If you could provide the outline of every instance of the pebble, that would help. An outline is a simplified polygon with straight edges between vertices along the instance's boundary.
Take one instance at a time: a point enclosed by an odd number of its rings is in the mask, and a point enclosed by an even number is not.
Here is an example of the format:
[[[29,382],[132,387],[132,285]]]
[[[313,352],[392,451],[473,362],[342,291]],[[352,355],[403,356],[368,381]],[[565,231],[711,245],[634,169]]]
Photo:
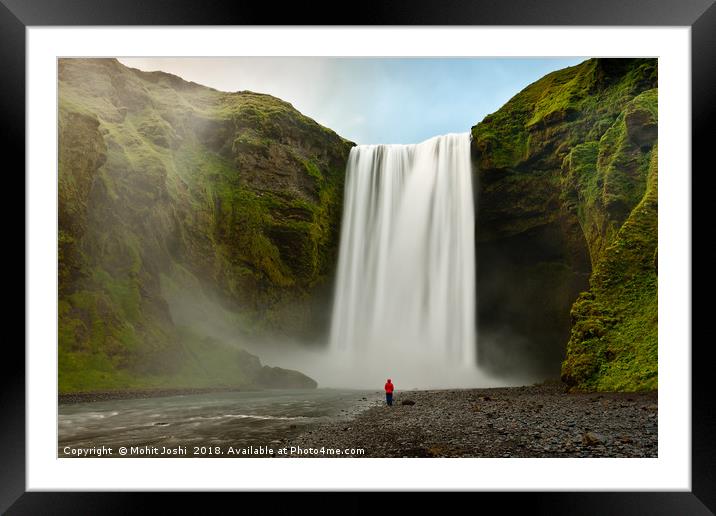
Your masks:
[[[380,392],[363,412],[355,411],[349,419],[313,425],[307,432],[290,439],[291,445],[304,447],[363,448],[366,454],[355,457],[658,457],[657,406],[657,392],[629,394],[627,399],[624,393],[566,394],[562,385],[541,385],[518,388],[410,391],[410,399],[415,405],[403,405],[399,391],[392,407],[386,407]],[[595,401],[608,406],[609,410],[590,411]]]

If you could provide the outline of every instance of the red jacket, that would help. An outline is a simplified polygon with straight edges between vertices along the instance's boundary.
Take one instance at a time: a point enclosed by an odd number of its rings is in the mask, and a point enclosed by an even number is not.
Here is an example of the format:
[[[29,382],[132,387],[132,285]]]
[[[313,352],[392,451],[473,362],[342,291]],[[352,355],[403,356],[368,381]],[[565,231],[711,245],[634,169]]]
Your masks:
[[[390,393],[392,394],[394,390],[394,384],[391,383],[393,382],[387,382],[385,385],[384,390],[385,388],[386,393]]]

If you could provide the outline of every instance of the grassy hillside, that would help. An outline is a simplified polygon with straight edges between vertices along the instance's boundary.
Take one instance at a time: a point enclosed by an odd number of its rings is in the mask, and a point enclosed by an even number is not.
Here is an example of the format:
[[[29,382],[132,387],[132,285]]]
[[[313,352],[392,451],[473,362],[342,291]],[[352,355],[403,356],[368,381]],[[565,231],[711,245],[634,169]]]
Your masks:
[[[513,327],[511,337],[500,343],[509,349],[486,354],[487,361],[514,360],[516,355],[527,354],[539,362],[539,357],[562,355],[562,379],[573,389],[635,390],[657,388],[657,315],[655,255],[657,246],[656,161],[657,121],[657,62],[653,59],[594,59],[550,74],[524,89],[500,109],[472,128],[473,150],[478,171],[478,270],[487,287],[478,296],[483,307],[482,321],[499,321],[499,325]],[[500,278],[501,287],[490,290],[490,278]]]
[[[248,92],[223,93],[161,72],[147,73],[125,67],[113,59],[62,59],[59,63],[59,333],[60,388],[62,392],[160,384],[244,384],[253,380],[239,366],[247,357],[230,345],[228,351],[185,329],[172,311],[173,298],[166,290],[207,297],[234,313],[247,335],[275,332],[309,337],[322,329],[326,284],[335,264],[345,162],[352,144],[298,112],[289,104],[271,96]]]

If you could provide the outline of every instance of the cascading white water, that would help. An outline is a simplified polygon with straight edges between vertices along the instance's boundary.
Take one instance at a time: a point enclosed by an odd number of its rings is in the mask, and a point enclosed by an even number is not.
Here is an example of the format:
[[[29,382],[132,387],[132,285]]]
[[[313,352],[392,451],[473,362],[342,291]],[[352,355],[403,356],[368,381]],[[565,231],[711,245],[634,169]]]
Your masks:
[[[377,375],[390,375],[397,365],[386,362],[410,359],[423,360],[423,373],[442,364],[475,368],[476,336],[476,306],[474,216],[469,133],[443,135],[415,145],[360,145],[351,150],[347,166],[343,217],[331,332],[331,347],[334,352],[352,352],[377,369],[386,368]]]

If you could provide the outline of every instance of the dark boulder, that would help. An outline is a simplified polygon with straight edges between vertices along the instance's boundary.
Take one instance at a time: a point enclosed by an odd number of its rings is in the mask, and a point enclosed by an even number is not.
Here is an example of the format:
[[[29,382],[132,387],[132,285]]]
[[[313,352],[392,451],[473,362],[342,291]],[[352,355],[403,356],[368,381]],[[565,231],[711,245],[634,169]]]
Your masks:
[[[255,382],[258,387],[278,389],[315,389],[317,386],[317,382],[311,378],[297,371],[276,367],[264,366],[260,371]]]

